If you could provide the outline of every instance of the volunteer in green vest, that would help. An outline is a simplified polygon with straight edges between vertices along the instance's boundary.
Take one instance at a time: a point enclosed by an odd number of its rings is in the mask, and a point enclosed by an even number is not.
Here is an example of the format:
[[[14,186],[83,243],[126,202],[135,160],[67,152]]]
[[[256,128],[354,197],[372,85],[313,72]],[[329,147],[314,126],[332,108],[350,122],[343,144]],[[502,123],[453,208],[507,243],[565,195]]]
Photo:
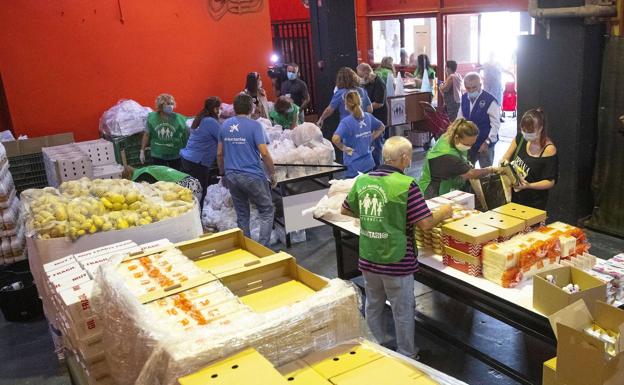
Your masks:
[[[431,229],[443,220],[452,217],[451,205],[444,205],[432,215],[414,179],[403,174],[403,170],[410,167],[412,160],[412,143],[404,137],[396,136],[388,139],[385,143],[382,153],[384,164],[375,170],[359,176],[342,206],[342,214],[359,218],[361,223],[358,268],[363,273],[366,295],[365,316],[372,333],[380,343],[384,343],[385,334],[383,315],[386,299],[390,302],[395,325],[398,352],[409,357],[418,359],[418,350],[414,341],[415,321],[414,273],[418,270],[417,249],[414,240],[414,225],[422,230]]]
[[[175,102],[173,96],[166,94],[160,94],[156,100],[156,111],[148,114],[145,130],[141,146],[140,157],[141,163],[145,164],[145,148],[149,145],[153,162],[156,165],[161,165],[173,168],[177,170],[181,170],[180,150],[185,147],[189,136],[189,130],[186,125],[186,118],[182,115],[174,112]]]
[[[269,117],[273,124],[282,126],[283,129],[291,129],[302,123],[299,119],[299,107],[295,104],[291,98],[284,96],[280,96],[274,104],[274,110],[269,113]]]
[[[479,132],[478,127],[472,122],[461,118],[454,121],[449,127],[447,131],[427,154],[421,177],[418,184],[426,199],[442,195],[454,190],[464,190],[467,186],[467,180],[489,175],[497,171],[497,167],[490,167],[476,170],[468,160],[468,151],[476,142]]]
[[[159,181],[175,183],[183,187],[190,189],[193,194],[199,203],[202,196],[202,187],[199,180],[185,173],[181,172],[169,167],[157,165],[153,165],[135,169],[128,166],[124,167],[122,178],[138,182],[155,183]]]

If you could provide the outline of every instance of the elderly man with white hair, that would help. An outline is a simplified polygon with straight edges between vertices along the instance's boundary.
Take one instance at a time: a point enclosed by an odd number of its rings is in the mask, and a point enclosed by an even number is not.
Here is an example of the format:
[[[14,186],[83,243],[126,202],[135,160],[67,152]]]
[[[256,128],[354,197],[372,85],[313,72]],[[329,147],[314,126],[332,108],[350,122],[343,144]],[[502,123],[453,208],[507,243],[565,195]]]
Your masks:
[[[494,147],[498,140],[498,133],[500,126],[500,106],[495,97],[483,89],[481,76],[475,72],[471,72],[466,75],[464,79],[464,84],[466,92],[462,97],[461,104],[457,118],[463,118],[476,124],[479,130],[479,135],[477,140],[468,153],[469,159],[473,164],[478,160],[481,168],[491,167],[494,156]]]
[[[397,352],[410,357],[418,359],[418,350],[415,345],[415,321],[414,272],[418,271],[417,250],[414,240],[414,225],[423,230],[431,229],[443,220],[451,217],[452,211],[450,205],[443,206],[432,215],[414,179],[404,174],[404,170],[410,167],[412,160],[412,143],[404,137],[396,136],[387,140],[382,152],[384,164],[374,171],[359,176],[343,204],[342,214],[360,218],[361,228],[359,242],[359,270],[363,273],[366,297],[365,314],[367,322],[375,338],[381,343],[385,342],[383,312],[386,300],[390,302],[396,330]]]

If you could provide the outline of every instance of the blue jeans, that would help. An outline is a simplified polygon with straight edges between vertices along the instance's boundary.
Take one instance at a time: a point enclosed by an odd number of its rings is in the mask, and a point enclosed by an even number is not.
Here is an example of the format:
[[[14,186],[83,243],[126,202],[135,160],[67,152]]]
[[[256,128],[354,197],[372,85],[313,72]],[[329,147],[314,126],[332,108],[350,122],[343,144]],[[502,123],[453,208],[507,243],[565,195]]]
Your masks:
[[[252,175],[243,173],[228,173],[226,176],[227,184],[233,200],[233,204],[237,215],[237,224],[243,231],[246,237],[250,237],[250,203],[252,203],[258,208],[260,223],[260,233],[259,242],[266,246],[270,246],[270,238],[273,226],[274,216],[274,207],[272,201],[271,189],[268,181]]]
[[[396,331],[397,349],[398,353],[414,358],[418,352],[415,346],[415,312],[414,279],[413,275],[397,276],[391,276],[363,271],[366,298],[365,309],[365,315],[367,323],[374,337],[381,343],[385,342],[383,311],[387,299],[390,303]]]

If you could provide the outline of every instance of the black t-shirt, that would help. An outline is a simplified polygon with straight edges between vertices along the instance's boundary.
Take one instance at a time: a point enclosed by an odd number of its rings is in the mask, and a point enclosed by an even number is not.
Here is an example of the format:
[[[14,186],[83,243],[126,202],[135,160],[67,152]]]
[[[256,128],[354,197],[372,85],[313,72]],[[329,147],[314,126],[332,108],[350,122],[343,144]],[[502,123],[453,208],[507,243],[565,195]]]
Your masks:
[[[373,110],[373,115],[385,125],[387,125],[387,115],[386,92],[386,87],[382,80],[381,80],[379,76],[375,76],[375,79],[371,82],[364,85],[364,89],[365,89],[372,103],[379,103],[383,104],[383,107]]]
[[[467,173],[472,167],[468,162],[452,155],[444,155],[428,160],[431,177],[431,181],[427,189],[424,193],[426,199],[430,199],[439,196],[440,185],[443,180],[454,178]]]
[[[306,98],[308,94],[308,90],[307,86],[305,82],[298,78],[294,80],[287,80],[282,82],[280,92],[281,96],[285,96],[289,94],[291,99],[300,107]]]
[[[524,166],[528,170],[528,174],[525,180],[530,183],[545,180],[554,180],[556,184],[558,177],[558,155],[543,157],[544,148],[539,157],[530,156],[527,152],[527,141],[522,139],[522,135],[520,132],[515,140],[516,145],[520,147],[517,153],[517,157],[511,160]],[[528,189],[518,192],[512,191],[512,201],[516,203],[535,208],[545,210],[547,205],[549,190],[538,190]]]

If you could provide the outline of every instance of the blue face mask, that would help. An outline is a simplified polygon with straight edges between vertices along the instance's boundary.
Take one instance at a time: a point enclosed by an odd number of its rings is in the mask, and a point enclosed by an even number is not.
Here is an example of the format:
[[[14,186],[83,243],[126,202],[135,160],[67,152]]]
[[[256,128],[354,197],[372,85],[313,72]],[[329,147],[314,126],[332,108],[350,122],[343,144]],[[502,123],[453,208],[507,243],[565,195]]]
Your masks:
[[[476,92],[468,92],[468,95],[469,99],[473,99],[473,100],[477,98],[478,97],[480,92],[478,91],[474,91]]]
[[[174,109],[173,105],[164,105],[163,108],[163,112],[167,113],[168,114],[172,114]]]
[[[290,80],[295,80],[297,78],[297,74],[294,72],[289,72],[291,71],[287,72],[287,78]]]
[[[287,114],[288,112],[289,114],[293,112],[294,111],[294,107],[292,106],[287,110]]]

